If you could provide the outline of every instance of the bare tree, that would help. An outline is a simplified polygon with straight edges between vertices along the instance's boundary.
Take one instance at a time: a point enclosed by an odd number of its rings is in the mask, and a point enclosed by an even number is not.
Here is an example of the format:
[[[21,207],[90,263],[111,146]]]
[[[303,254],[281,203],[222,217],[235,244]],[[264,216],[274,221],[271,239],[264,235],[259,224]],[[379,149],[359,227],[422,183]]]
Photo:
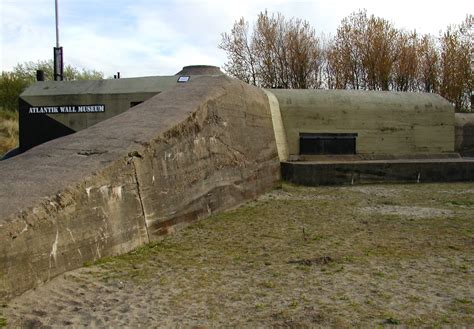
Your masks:
[[[370,90],[389,90],[390,81],[390,77],[395,59],[395,48],[394,48],[397,32],[390,22],[384,19],[372,15],[370,18],[365,21],[366,26],[362,26],[362,40],[361,50],[363,57],[362,61],[366,88]]]
[[[395,42],[395,60],[392,72],[392,89],[399,91],[418,91],[418,71],[419,71],[418,67],[421,63],[419,56],[421,49],[419,42],[418,36],[415,31],[411,33],[400,31],[397,35]]]
[[[267,12],[258,14],[257,22],[254,27],[253,40],[255,47],[259,70],[260,83],[262,87],[269,88],[274,88],[279,87],[284,88],[288,88],[287,76],[286,53],[284,50],[284,17],[279,13],[276,18],[273,14],[270,18]]]
[[[315,36],[315,30],[310,26],[308,22],[298,19],[292,19],[287,24],[285,39],[286,42],[285,47],[287,51],[288,71],[289,85],[293,88],[305,89],[308,88],[319,88],[321,85],[320,73],[323,57],[319,39]]]
[[[257,80],[256,65],[254,55],[255,51],[248,34],[249,27],[247,22],[242,17],[240,20],[235,22],[230,34],[223,33],[221,42],[218,47],[226,52],[228,57],[228,61],[225,65],[225,70],[231,75],[241,80],[254,85],[257,85]]]
[[[441,77],[440,94],[453,103],[458,111],[469,109],[470,98],[472,90],[472,84],[473,80],[471,68],[472,40],[472,33],[474,16],[470,15],[466,19],[464,23],[459,26],[450,26],[441,38],[441,59],[440,63],[441,67],[440,73]]]
[[[332,61],[329,65],[334,73],[339,74],[333,80],[337,81],[337,88],[361,89],[365,89],[365,74],[363,64],[363,36],[365,32],[367,24],[367,18],[366,11],[359,11],[343,19],[332,44],[333,48],[329,51],[329,55],[328,59]]]
[[[316,36],[315,31],[307,21],[293,18],[287,19],[281,14],[270,14],[266,11],[259,14],[252,30],[243,18],[236,22],[231,32],[223,34],[219,47],[227,53],[228,59],[224,69],[231,75],[252,84],[267,88],[314,88],[384,90],[438,92],[454,104],[457,110],[468,109],[474,83],[471,62],[474,58],[473,15],[468,15],[462,25],[449,27],[439,39],[429,35],[420,36],[414,31],[399,30],[390,22],[374,15],[368,16],[366,10],[359,10],[342,19],[335,36],[327,40]]]
[[[321,69],[323,58],[319,40],[316,36],[315,30],[305,21],[298,19],[287,19],[279,13],[270,15],[266,11],[259,14],[251,34],[248,25],[243,19],[235,23],[230,34],[224,33],[219,47],[226,52],[229,60],[225,66],[226,72],[235,77],[265,88],[318,88],[321,84]]]
[[[419,44],[418,57],[418,84],[421,91],[428,92],[437,92],[439,88],[440,57],[436,41],[431,35],[424,35],[421,39]]]

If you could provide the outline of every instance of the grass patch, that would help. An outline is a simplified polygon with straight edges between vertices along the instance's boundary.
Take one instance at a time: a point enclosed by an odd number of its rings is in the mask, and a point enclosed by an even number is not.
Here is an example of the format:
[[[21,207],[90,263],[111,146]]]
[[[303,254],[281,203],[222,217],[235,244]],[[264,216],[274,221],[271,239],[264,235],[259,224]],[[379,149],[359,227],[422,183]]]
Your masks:
[[[455,298],[451,306],[451,310],[457,312],[459,312],[465,314],[474,314],[474,303],[469,299],[463,297],[461,298]]]
[[[387,317],[389,318],[385,319],[384,324],[395,325],[400,325],[401,323],[401,321],[393,317]]]
[[[151,282],[156,279],[157,270],[170,267],[173,273],[194,273],[189,293],[174,297],[178,306],[195,291],[219,289],[236,280],[245,280],[243,276],[226,277],[229,268],[241,269],[255,280],[244,283],[259,300],[243,294],[242,300],[253,300],[254,309],[261,315],[267,309],[278,308],[279,295],[283,293],[289,300],[284,310],[295,311],[320,303],[313,297],[301,300],[290,292],[321,286],[349,278],[355,282],[348,287],[335,287],[333,294],[343,294],[348,297],[328,306],[329,311],[345,314],[350,319],[357,311],[357,323],[373,324],[370,319],[379,319],[380,323],[399,326],[402,322],[397,318],[384,314],[387,299],[393,300],[394,296],[404,296],[402,304],[422,309],[425,303],[428,311],[429,289],[430,284],[438,284],[440,290],[447,289],[438,273],[445,271],[436,258],[456,259],[474,252],[469,239],[461,240],[462,232],[473,229],[472,213],[459,212],[455,218],[439,216],[436,211],[434,217],[424,216],[412,221],[410,212],[394,215],[381,215],[377,213],[361,213],[356,210],[370,205],[387,205],[386,197],[372,196],[369,200],[365,195],[346,188],[306,188],[284,184],[280,192],[291,196],[287,199],[267,198],[262,201],[252,202],[237,209],[205,219],[162,241],[138,249],[128,254],[99,260],[94,264],[106,270],[108,280],[128,280],[132,282]],[[461,190],[466,186],[453,184],[435,185],[390,185],[390,190],[398,190],[390,203],[416,210],[442,204],[455,204],[442,190]],[[455,324],[459,312],[464,316],[471,311],[471,304],[462,300],[450,303],[452,313],[444,319],[425,320],[434,324],[446,319]],[[464,263],[461,258],[454,273],[450,261],[444,264],[450,271],[450,278],[464,283],[470,272],[461,268]],[[407,287],[400,283],[407,281],[422,287],[418,298],[413,298]],[[163,274],[158,281],[162,286],[174,286],[174,276]],[[372,285],[380,288],[375,294],[359,294],[353,289],[359,285],[370,291]],[[320,291],[309,289],[308,296],[319,296]]]
[[[71,284],[85,284],[83,280],[98,281],[108,291],[87,297],[101,304],[107,298],[111,307],[122,298],[114,293],[127,290],[128,303],[133,304],[136,292],[142,293],[137,298],[153,302],[143,308],[143,318],[153,313],[148,309],[156,307],[161,320],[148,326],[165,326],[176,321],[166,316],[179,313],[182,326],[194,326],[194,319],[213,318],[203,324],[211,326],[260,327],[315,327],[373,327],[395,325],[431,326],[448,323],[454,326],[467,326],[474,322],[473,302],[465,295],[474,279],[472,264],[474,252],[474,208],[453,206],[450,202],[473,199],[474,183],[462,184],[406,184],[342,187],[301,187],[284,184],[282,188],[233,210],[204,219],[161,240],[122,256],[105,258],[88,264],[89,279],[71,280]],[[376,211],[388,206],[398,205],[403,212],[387,215]],[[442,216],[443,205],[449,209],[448,216]],[[442,313],[433,313],[433,308],[447,310]]]
[[[0,120],[9,120],[18,121],[18,112],[8,111],[1,108],[0,109]]]
[[[9,150],[14,148],[18,146],[19,131],[18,124],[18,113],[4,110],[0,110],[0,156]]]
[[[451,200],[446,203],[453,206],[470,207],[474,206],[474,200]]]

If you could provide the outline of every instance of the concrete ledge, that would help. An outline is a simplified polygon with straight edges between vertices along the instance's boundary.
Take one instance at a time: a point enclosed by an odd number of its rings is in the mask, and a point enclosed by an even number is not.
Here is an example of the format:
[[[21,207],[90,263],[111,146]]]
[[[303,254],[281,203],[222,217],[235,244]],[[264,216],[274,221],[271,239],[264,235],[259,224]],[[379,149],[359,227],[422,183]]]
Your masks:
[[[280,168],[267,96],[259,89],[229,78],[222,76],[197,78],[160,94],[126,112],[80,132],[40,145],[18,156],[0,163],[0,294],[0,300],[7,300],[57,275],[102,257],[127,252],[181,226],[215,212],[233,207],[279,185]]]
[[[443,159],[460,159],[461,157],[459,153],[453,152],[445,152],[443,153],[435,153],[437,154],[429,153],[405,154],[399,154],[395,155],[391,154],[365,154],[331,155],[293,155],[290,162],[298,161],[317,162],[337,162],[358,161],[381,160],[421,160],[430,159],[434,160]]]
[[[309,186],[326,185],[345,185],[371,183],[398,182],[410,182],[414,183],[429,182],[451,182],[474,181],[474,159],[423,159],[415,160],[378,160],[356,161],[335,161],[331,162],[327,161],[315,162],[282,162],[281,166],[282,170],[282,179],[290,183]]]

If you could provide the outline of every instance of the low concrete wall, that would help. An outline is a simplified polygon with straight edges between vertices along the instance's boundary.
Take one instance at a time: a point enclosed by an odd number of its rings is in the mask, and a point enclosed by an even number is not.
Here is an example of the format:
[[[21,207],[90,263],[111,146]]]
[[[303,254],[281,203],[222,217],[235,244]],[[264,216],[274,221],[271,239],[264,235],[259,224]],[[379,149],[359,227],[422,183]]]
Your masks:
[[[179,85],[122,114],[80,132],[43,144],[23,154],[0,163],[0,300],[6,300],[59,274],[105,256],[120,254],[156,239],[181,225],[221,210],[231,208],[279,185],[280,170],[268,100],[263,91],[224,76],[195,78],[192,82]]]
[[[367,161],[323,162],[282,162],[282,179],[291,183],[308,186],[331,185],[345,185],[394,182],[403,183],[454,182],[474,181],[474,160],[452,159],[430,159],[420,160],[389,160]]]
[[[474,157],[474,113],[455,113],[455,150],[464,156]]]

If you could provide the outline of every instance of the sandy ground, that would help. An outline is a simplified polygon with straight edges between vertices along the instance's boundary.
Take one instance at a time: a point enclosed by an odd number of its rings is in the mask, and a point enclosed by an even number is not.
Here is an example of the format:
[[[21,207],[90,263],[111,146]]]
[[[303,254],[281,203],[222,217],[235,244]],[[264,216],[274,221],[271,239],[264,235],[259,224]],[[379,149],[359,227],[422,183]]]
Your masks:
[[[235,210],[203,220],[167,237],[158,243],[147,246],[127,255],[103,260],[98,263],[65,274],[15,299],[0,309],[0,324],[15,327],[230,327],[279,327],[424,326],[474,326],[474,184],[419,184],[415,185],[369,185],[365,186],[306,188],[287,185]]]

